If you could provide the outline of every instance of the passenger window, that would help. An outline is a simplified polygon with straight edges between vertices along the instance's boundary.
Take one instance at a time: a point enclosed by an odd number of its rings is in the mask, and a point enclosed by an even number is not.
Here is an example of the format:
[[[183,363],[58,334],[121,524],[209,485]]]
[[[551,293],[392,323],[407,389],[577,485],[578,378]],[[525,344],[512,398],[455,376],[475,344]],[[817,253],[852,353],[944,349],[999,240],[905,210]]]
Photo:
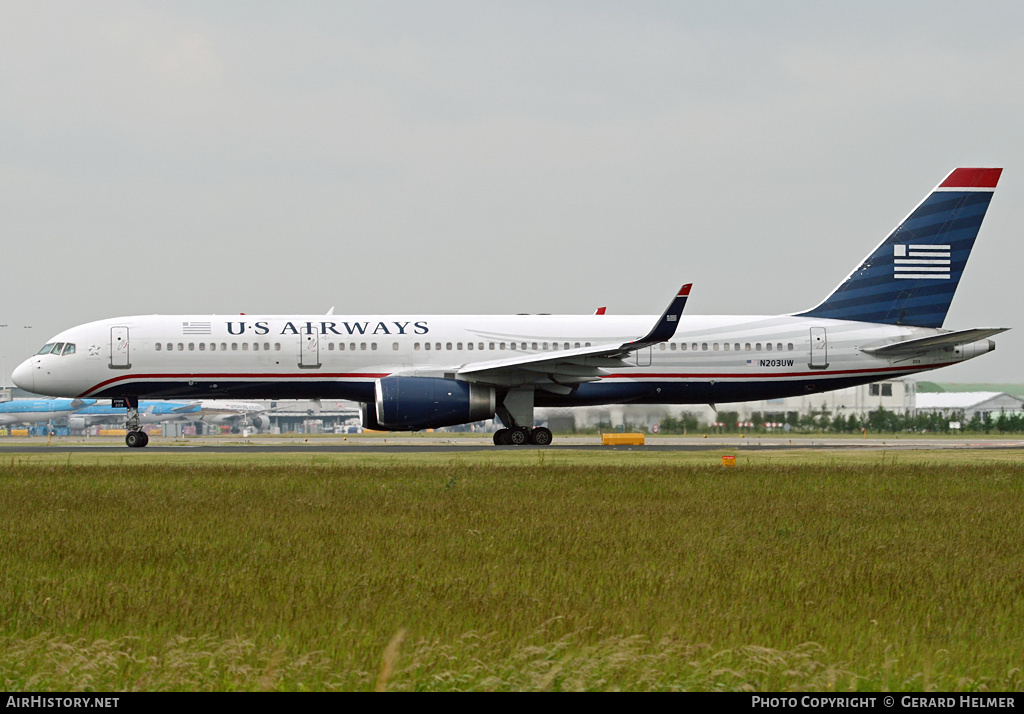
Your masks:
[[[161,343],[156,343],[155,346],[156,351],[161,351],[162,347]]]
[[[205,351],[205,343],[199,343],[199,350],[201,351]]]
[[[399,344],[398,342],[394,342],[393,345],[393,350],[395,351],[399,350]]]
[[[770,343],[766,343],[765,347],[766,349],[766,351],[772,351],[772,344]]]
[[[431,350],[431,343],[424,343],[424,349],[427,350]]]

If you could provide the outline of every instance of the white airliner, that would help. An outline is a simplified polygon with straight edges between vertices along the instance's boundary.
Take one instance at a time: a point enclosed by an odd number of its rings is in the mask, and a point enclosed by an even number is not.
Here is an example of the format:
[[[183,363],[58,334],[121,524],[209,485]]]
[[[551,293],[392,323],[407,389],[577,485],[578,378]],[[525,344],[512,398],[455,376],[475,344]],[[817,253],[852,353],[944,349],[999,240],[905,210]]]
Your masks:
[[[199,416],[198,421],[215,425],[228,425],[234,430],[251,427],[257,430],[269,427],[269,420],[265,413],[268,407],[257,403],[221,400],[202,400],[199,405]]]
[[[961,168],[954,170],[815,308],[787,315],[681,316],[690,286],[684,286],[660,317],[604,315],[427,316],[423,315],[206,315],[122,317],[83,324],[58,334],[13,373],[14,382],[26,390],[58,396],[120,399],[127,410],[128,446],[144,446],[147,440],[136,424],[138,398],[343,399],[361,402],[364,427],[407,432],[498,417],[506,427],[495,432],[495,444],[551,443],[551,431],[534,425],[534,408],[629,403],[690,404],[758,400],[825,391],[907,375],[964,361],[995,349],[990,337],[1007,328],[941,329],[1002,169]]]

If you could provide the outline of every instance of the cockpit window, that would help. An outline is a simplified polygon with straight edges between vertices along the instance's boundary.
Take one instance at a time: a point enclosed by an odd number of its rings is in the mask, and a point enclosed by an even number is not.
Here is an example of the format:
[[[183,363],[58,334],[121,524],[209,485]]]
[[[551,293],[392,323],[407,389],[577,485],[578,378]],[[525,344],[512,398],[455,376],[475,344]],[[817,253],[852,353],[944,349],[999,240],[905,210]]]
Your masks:
[[[61,351],[64,346],[64,343],[57,343],[52,347],[51,353],[55,355],[60,355]]]
[[[66,356],[75,353],[75,343],[66,343],[64,347],[62,352],[62,356]]]
[[[55,343],[46,343],[37,353],[37,355],[49,354],[53,347]]]

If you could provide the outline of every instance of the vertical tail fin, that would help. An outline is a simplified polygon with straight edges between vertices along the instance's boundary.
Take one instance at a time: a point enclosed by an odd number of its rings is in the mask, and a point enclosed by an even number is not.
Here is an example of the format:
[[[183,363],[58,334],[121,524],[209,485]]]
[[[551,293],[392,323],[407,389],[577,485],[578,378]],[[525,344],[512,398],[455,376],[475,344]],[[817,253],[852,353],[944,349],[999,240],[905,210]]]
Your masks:
[[[823,302],[798,316],[941,328],[1001,173],[1001,168],[957,168],[951,172]]]

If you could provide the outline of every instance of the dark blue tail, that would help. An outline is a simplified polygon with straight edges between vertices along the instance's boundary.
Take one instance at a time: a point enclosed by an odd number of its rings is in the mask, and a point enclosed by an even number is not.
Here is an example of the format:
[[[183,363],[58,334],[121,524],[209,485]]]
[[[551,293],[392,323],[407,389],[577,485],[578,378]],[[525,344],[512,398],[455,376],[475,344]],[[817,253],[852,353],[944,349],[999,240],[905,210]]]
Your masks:
[[[820,305],[797,315],[812,317],[927,327],[941,327],[1003,169],[958,168],[951,172],[869,256]]]

